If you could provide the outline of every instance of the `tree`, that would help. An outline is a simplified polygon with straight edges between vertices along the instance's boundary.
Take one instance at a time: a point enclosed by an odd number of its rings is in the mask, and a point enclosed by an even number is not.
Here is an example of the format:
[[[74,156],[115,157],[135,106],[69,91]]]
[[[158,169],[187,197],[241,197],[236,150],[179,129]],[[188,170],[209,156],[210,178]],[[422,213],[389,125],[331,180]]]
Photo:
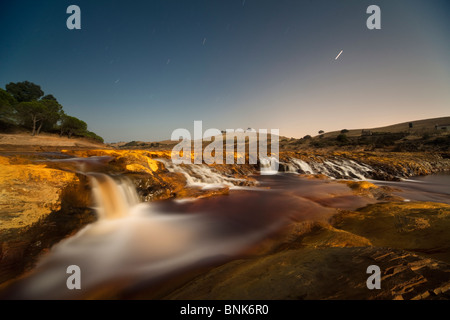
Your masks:
[[[65,115],[62,121],[61,126],[61,132],[66,133],[70,139],[73,134],[83,135],[82,134],[86,133],[87,129],[87,124],[83,121],[75,117]]]
[[[28,81],[23,81],[25,82],[10,83],[5,86],[7,92],[11,94],[18,102],[29,102],[37,100],[45,94],[41,89],[40,86]]]
[[[322,130],[318,131],[319,134],[323,134],[326,133]]]
[[[99,136],[93,132],[89,131],[86,131],[83,135],[84,137],[95,140],[96,141],[103,143],[104,141],[104,139],[100,136]]]
[[[305,135],[303,138],[303,139],[308,140],[308,139],[312,139],[313,138],[309,135]]]
[[[48,111],[46,105],[41,102],[37,101],[32,101],[30,102],[23,102],[19,103],[16,107],[17,114],[20,122],[23,126],[27,127],[31,127],[33,137],[37,132],[37,127],[45,118]]]
[[[350,131],[346,129],[342,129],[341,132],[343,134],[347,133]]]
[[[59,114],[59,125],[58,127],[60,131],[60,136],[61,138],[64,134],[64,127],[63,125],[65,121],[65,119],[67,116],[64,111],[65,110],[61,110]]]
[[[17,103],[13,96],[4,90],[0,88],[0,122],[4,122],[9,123],[13,122],[14,112],[14,107]]]
[[[65,114],[62,106],[52,94],[45,95],[40,86],[28,81],[14,83],[11,82],[5,86],[6,90],[0,89],[0,129],[5,129],[17,125],[31,130],[33,136],[38,135],[43,131],[49,131],[60,130],[60,136],[67,134],[70,139],[74,134],[98,141],[103,142],[103,138],[92,132],[87,130],[87,124],[83,121],[79,119]]]
[[[57,100],[53,95],[49,94],[41,98],[41,100],[52,100],[57,102]]]
[[[55,127],[57,123],[60,119],[62,110],[62,106],[58,103],[56,99],[44,99],[45,97],[40,101],[46,108],[44,115],[43,113],[43,118],[39,125],[38,129],[37,130],[37,135],[40,133],[41,129],[45,131],[49,131],[55,128]]]
[[[16,106],[17,116],[20,124],[31,129],[32,131],[32,135],[39,135],[42,130],[47,131],[53,129],[60,118],[60,112],[62,111],[62,107],[57,101],[51,100],[39,100],[41,101],[21,102]]]

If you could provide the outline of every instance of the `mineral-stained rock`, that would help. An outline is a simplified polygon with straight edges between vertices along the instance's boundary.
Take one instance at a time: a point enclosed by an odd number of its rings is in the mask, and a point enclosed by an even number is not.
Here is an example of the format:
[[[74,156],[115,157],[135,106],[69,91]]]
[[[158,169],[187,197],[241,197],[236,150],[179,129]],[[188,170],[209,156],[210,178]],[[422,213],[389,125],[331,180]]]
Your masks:
[[[47,167],[45,164],[15,157],[0,157],[0,283],[10,279],[33,267],[38,255],[42,253],[63,238],[79,229],[84,225],[95,220],[95,216],[90,208],[91,204],[90,189],[84,176],[69,172]]]
[[[334,217],[334,226],[338,228],[369,239],[376,246],[382,246],[405,249],[430,257],[450,263],[450,205],[427,202],[403,202],[399,203],[381,203],[370,205],[355,212],[347,212]]]
[[[59,210],[61,207],[60,199],[62,190],[66,187],[72,184],[76,184],[80,182],[78,176],[74,173],[48,168],[43,164],[36,163],[18,164],[11,163],[11,160],[6,157],[0,157],[0,176],[1,188],[0,201],[1,211],[0,230],[15,228],[22,228],[30,226],[51,212]]]
[[[109,156],[114,159],[109,163],[108,167],[109,171],[114,170],[121,172],[127,171],[130,172],[137,172],[146,173],[151,175],[155,172],[163,168],[162,164],[154,159],[158,158],[169,159],[172,152],[137,150],[109,150],[107,149],[103,150],[63,150],[63,153],[76,157],[80,157],[84,158],[98,156]]]
[[[64,153],[77,157],[90,157],[109,156],[113,159],[107,164],[107,170],[125,175],[131,179],[136,186],[138,193],[143,201],[147,201],[160,200],[174,197],[179,198],[203,197],[227,193],[228,188],[224,188],[205,190],[195,187],[191,187],[187,186],[186,178],[181,172],[171,172],[165,167],[164,162],[158,161],[159,158],[167,162],[171,156],[171,151],[124,150],[65,150]],[[255,184],[255,179],[249,175],[257,173],[256,167],[248,164],[240,165],[215,164],[210,166],[211,170],[225,177],[234,178],[234,185],[246,186]]]
[[[168,299],[249,299],[253,300],[278,299],[408,299],[448,299],[450,286],[450,266],[446,263],[430,259],[426,259],[405,251],[379,247],[323,248],[305,248],[294,250],[286,250],[258,258],[244,259],[233,261],[199,276],[163,298]],[[368,290],[366,283],[368,277],[367,268],[371,265],[378,265],[381,270],[381,290]]]
[[[403,201],[404,199],[399,196],[394,196],[391,192],[400,191],[402,190],[396,188],[385,186],[378,186],[370,182],[366,181],[355,181],[343,180],[337,182],[345,184],[351,189],[352,189],[355,194],[360,195],[378,200],[385,201]]]

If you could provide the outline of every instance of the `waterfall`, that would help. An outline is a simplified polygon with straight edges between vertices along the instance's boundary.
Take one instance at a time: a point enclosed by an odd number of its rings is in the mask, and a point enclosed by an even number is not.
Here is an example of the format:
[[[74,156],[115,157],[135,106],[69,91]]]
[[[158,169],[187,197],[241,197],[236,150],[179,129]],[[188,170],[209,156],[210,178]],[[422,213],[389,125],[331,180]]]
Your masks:
[[[259,159],[260,163],[260,174],[263,175],[273,175],[278,173],[279,169],[279,162],[277,158],[272,156],[272,157],[261,158]]]
[[[96,209],[99,219],[114,219],[126,217],[130,211],[131,208],[140,203],[140,199],[138,195],[135,187],[129,179],[123,176],[119,176],[113,177],[106,174],[94,171],[101,169],[110,161],[115,159],[109,156],[94,156],[86,158],[72,158],[44,160],[47,162],[57,163],[61,168],[87,176],[90,180],[92,187],[92,192],[96,205]]]
[[[212,168],[205,164],[173,164],[173,162],[161,159],[158,159],[158,161],[162,162],[167,170],[171,171],[169,172],[182,173],[186,178],[186,183],[187,187],[200,187],[204,189],[222,187],[226,186],[233,187],[242,183],[246,179],[240,179],[226,176],[215,171]]]
[[[278,171],[295,173],[312,174],[322,174],[334,179],[349,179],[364,180],[368,178],[372,178],[372,175],[375,170],[367,164],[357,162],[353,160],[343,159],[323,159],[311,161],[307,161],[296,158],[289,158],[286,162],[278,163],[276,158],[272,157],[273,158],[261,159],[259,165],[261,175],[270,175],[278,173]],[[213,188],[226,186],[233,187],[242,183],[243,179],[238,179],[224,175],[214,170],[214,168],[204,164],[174,164],[169,160],[159,159],[170,172],[182,173],[186,178],[187,186],[192,187]],[[279,164],[279,170],[275,169]]]
[[[292,163],[293,163],[295,167],[295,165],[305,173],[308,174],[313,174],[315,173],[308,163],[307,163],[304,161],[299,159],[291,158]]]
[[[297,167],[297,172],[308,174],[323,174],[331,178],[340,179],[351,179],[364,180],[371,177],[374,169],[367,164],[359,163],[353,160],[343,159],[335,159],[331,160],[327,159],[321,162],[317,161],[312,161],[309,163],[303,160],[295,158],[290,158],[286,166],[290,170],[287,172],[292,172],[291,166]]]
[[[92,191],[97,205],[96,210],[100,219],[112,219],[125,217],[133,206],[137,205],[140,201],[134,185],[129,180],[124,177],[119,177],[115,180],[111,176],[101,173],[91,173],[86,173],[89,178],[90,177],[92,184]]]

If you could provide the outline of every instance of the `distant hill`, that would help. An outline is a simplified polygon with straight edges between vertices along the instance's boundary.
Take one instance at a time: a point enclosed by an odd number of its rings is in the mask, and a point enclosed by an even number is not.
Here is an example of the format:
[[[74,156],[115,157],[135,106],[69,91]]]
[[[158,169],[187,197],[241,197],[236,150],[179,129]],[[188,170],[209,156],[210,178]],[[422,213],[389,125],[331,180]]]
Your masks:
[[[360,149],[368,150],[381,149],[388,151],[446,151],[449,149],[450,137],[450,126],[445,130],[435,127],[438,126],[450,125],[450,117],[437,118],[411,121],[377,128],[344,129],[337,131],[329,132],[313,137],[308,136],[300,139],[290,138],[279,136],[279,146],[280,150],[296,151],[307,148]],[[179,141],[163,140],[165,141],[151,142],[136,141],[115,143],[107,145],[113,148],[122,149],[139,149],[168,150],[173,148]],[[203,147],[210,144],[210,140],[204,140]],[[223,141],[226,141],[224,134]]]
[[[450,117],[442,117],[438,118],[410,121],[391,125],[383,127],[372,128],[350,129],[345,133],[348,137],[361,136],[363,129],[367,132],[369,131],[373,133],[396,133],[407,132],[411,134],[415,134],[422,135],[427,132],[430,133],[436,131],[435,125],[443,126],[441,125],[446,125],[450,126]],[[322,135],[328,138],[332,137],[336,137],[341,134],[341,130],[338,131],[327,132]],[[410,124],[413,126],[410,129]],[[343,128],[343,130],[348,128]]]
[[[398,152],[407,151],[413,152],[418,151],[434,151],[446,153],[450,151],[450,117],[440,117],[431,119],[417,120],[400,123],[382,127],[372,128],[350,129],[344,128],[338,131],[328,132],[314,136],[306,136],[301,139],[295,139],[281,138],[280,149],[294,151],[309,149],[346,150],[373,151],[377,150],[384,151],[394,151]]]

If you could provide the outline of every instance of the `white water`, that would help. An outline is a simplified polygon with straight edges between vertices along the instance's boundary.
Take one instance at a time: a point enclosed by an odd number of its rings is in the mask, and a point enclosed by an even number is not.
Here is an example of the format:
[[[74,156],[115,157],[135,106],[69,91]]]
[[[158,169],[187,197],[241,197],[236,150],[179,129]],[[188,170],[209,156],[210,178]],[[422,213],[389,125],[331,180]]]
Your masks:
[[[315,174],[314,170],[311,168],[309,164],[304,161],[299,159],[291,158],[290,161],[305,173],[308,174]]]
[[[346,159],[323,160],[322,162],[316,161],[307,162],[303,160],[295,158],[291,158],[283,165],[287,168],[286,172],[294,173],[317,174],[323,174],[333,179],[342,179],[365,180],[371,176],[370,174],[374,171],[369,165]],[[181,173],[186,177],[187,187],[200,187],[204,189],[227,186],[232,188],[245,180],[226,176],[213,170],[211,167],[205,164],[187,164],[177,165],[169,161],[163,159],[159,159],[170,172],[176,172]],[[274,157],[266,159],[261,159],[259,167],[261,175],[273,175],[278,173],[278,160]]]
[[[322,162],[313,161],[308,163],[300,159],[290,158],[287,164],[290,172],[298,172],[308,174],[323,174],[331,178],[364,180],[370,176],[370,172],[374,170],[368,165],[345,159],[325,160]],[[294,170],[290,169],[292,165],[296,168]]]
[[[183,174],[186,178],[187,187],[200,187],[203,189],[207,189],[225,187],[230,187],[232,188],[236,185],[245,181],[245,179],[241,179],[225,176],[213,170],[212,168],[205,164],[174,164],[170,161],[165,160],[161,159],[156,159],[162,162],[167,170],[171,172],[175,172]]]
[[[279,171],[279,163],[277,158],[272,156],[273,157],[261,158],[260,159],[260,174],[263,175],[273,175],[278,173]]]

